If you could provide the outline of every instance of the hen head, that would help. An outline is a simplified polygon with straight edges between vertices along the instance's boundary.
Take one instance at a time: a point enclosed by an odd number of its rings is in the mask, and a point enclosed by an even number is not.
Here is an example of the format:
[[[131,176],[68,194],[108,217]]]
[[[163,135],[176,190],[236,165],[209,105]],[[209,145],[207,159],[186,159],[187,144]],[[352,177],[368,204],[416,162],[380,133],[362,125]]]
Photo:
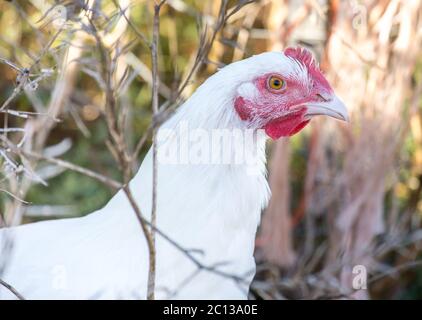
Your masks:
[[[240,81],[237,87],[234,103],[234,107],[240,119],[250,127],[264,129],[268,136],[274,139],[295,134],[305,127],[315,115],[326,115],[341,120],[347,121],[348,116],[345,106],[336,96],[330,85],[322,73],[310,52],[303,48],[288,48],[283,53],[269,52],[244,60],[243,68],[247,68],[247,71],[243,70],[244,81]]]

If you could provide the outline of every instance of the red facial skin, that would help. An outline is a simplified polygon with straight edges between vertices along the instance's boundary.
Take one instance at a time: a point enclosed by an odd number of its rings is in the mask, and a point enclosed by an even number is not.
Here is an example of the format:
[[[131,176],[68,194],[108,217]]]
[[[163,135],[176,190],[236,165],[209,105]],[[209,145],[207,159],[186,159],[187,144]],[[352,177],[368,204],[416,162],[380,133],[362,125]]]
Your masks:
[[[283,136],[290,136],[298,132],[302,129],[309,123],[310,119],[305,116],[307,110],[306,104],[312,102],[319,102],[322,98],[331,94],[332,90],[330,86],[316,65],[314,61],[311,53],[307,50],[299,48],[287,48],[284,54],[293,58],[304,65],[308,72],[309,81],[305,82],[293,76],[289,77],[277,73],[266,74],[255,79],[254,83],[259,93],[259,97],[251,101],[239,96],[235,100],[234,106],[239,116],[242,120],[252,122],[256,121],[262,124],[262,127],[272,139],[277,139]],[[275,90],[269,87],[268,83],[271,76],[277,76],[285,81],[285,87],[279,90]]]

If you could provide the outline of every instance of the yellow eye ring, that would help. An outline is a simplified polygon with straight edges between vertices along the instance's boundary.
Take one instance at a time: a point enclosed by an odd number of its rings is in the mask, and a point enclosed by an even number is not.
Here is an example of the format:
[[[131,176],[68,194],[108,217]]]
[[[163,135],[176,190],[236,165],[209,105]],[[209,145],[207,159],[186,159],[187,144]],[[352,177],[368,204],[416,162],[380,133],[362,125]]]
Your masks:
[[[285,88],[285,81],[279,77],[277,76],[271,76],[268,81],[269,88],[275,90],[280,90]]]

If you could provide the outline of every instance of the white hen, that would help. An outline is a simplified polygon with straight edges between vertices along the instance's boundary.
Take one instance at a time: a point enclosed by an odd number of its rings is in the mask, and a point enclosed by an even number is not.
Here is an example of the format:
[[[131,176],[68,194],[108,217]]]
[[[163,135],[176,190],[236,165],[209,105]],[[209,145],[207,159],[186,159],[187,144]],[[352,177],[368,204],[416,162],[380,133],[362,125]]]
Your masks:
[[[272,139],[291,135],[303,128],[315,114],[324,114],[346,120],[346,111],[319,70],[308,51],[301,49],[288,49],[284,52],[265,53],[228,65],[204,82],[174,116],[159,129],[161,133],[170,128],[174,133],[159,145],[157,227],[184,248],[193,249],[192,254],[204,264],[243,278],[240,282],[206,270],[198,270],[197,266],[180,251],[157,234],[157,273],[156,298],[229,299],[247,299],[249,285],[255,273],[254,242],[262,208],[266,206],[269,196],[269,189],[266,181],[265,156],[266,134],[262,135],[258,129],[263,129]],[[14,242],[2,279],[11,284],[27,299],[87,299],[146,298],[148,263],[148,249],[138,221],[124,193],[120,190],[105,207],[85,217],[29,224],[0,231],[0,241],[9,238]],[[149,218],[151,210],[152,176],[152,153],[150,150],[130,186],[145,217]],[[221,144],[222,150],[216,151],[216,145],[207,142],[222,132],[232,132],[234,128],[245,134],[252,130],[253,139],[244,139],[244,154],[257,152],[255,162],[247,163],[234,159],[233,145],[238,146],[240,139],[233,136]],[[15,298],[6,288],[0,288],[0,298]],[[228,162],[218,164],[220,151],[229,155]],[[177,161],[166,156],[171,148],[179,155]],[[207,147],[211,148],[206,162],[204,159]]]

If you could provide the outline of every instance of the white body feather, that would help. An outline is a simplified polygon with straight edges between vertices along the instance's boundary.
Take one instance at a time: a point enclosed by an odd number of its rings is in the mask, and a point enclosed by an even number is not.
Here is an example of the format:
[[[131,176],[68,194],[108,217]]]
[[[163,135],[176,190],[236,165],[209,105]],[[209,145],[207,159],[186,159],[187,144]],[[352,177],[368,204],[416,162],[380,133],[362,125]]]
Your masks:
[[[269,196],[269,191],[265,176],[265,137],[258,137],[259,158],[254,174],[250,174],[248,166],[235,164],[160,164],[158,168],[158,200],[157,227],[185,248],[204,251],[192,253],[203,263],[242,277],[247,281],[242,284],[205,270],[200,271],[187,257],[157,234],[157,275],[156,292],[157,298],[228,299],[247,299],[248,286],[254,276],[255,264],[253,256],[255,236],[262,208],[266,206]],[[80,218],[34,223],[0,231],[0,241],[10,236],[13,241],[13,249],[7,261],[7,267],[1,278],[10,283],[27,298],[38,299],[92,299],[145,298],[146,294],[148,266],[148,251],[142,230],[124,193],[120,190],[105,207],[85,217]],[[227,66],[209,78],[162,128],[178,128],[183,121],[188,121],[189,128],[200,128],[209,132],[214,129],[247,129],[233,109],[234,99],[240,90],[245,90],[247,86],[241,83],[249,81],[256,75],[277,69],[281,72],[291,72],[291,66],[285,66],[285,56],[281,53],[265,53]],[[151,210],[152,154],[151,149],[137,174],[129,185],[145,217],[149,218]],[[0,287],[0,298],[14,298],[8,291]],[[255,94],[253,88],[241,94]],[[183,139],[179,134],[174,139]],[[166,143],[173,143],[170,138]]]

